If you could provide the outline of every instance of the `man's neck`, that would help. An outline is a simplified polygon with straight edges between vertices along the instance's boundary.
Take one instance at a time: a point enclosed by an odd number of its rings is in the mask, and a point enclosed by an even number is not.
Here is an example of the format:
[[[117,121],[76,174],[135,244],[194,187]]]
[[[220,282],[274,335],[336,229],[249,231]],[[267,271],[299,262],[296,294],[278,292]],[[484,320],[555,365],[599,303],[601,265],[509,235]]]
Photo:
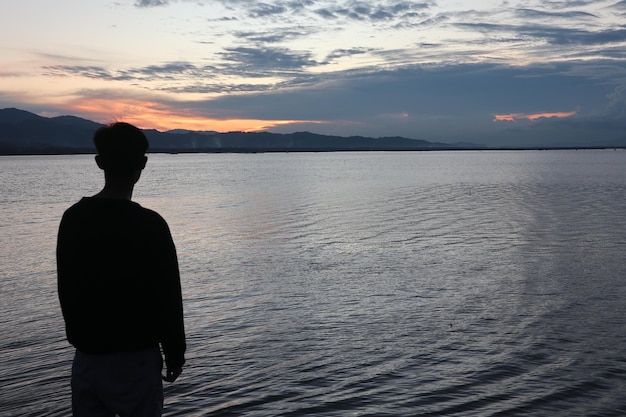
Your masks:
[[[107,181],[103,189],[92,197],[97,198],[102,198],[113,199],[126,200],[130,201],[132,199],[132,195],[134,187],[134,184],[122,183],[118,183],[110,181]]]
[[[118,199],[131,201],[134,187],[140,176],[142,170],[138,170],[129,176],[115,176],[105,171],[105,183],[104,187],[100,192],[92,197],[96,198]]]

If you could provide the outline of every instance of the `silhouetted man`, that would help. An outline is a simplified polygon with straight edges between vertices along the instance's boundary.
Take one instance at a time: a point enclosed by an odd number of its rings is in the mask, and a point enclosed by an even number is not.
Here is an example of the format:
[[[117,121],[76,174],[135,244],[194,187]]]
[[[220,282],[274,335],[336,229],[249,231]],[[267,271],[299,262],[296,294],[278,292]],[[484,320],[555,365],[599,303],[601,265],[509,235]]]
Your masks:
[[[60,223],[57,246],[58,290],[68,340],[76,349],[72,370],[72,405],[74,416],[161,416],[163,407],[162,379],[172,383],[181,373],[186,349],[180,281],[176,251],[167,223],[160,215],[131,201],[133,189],[147,161],[148,142],[142,131],[128,123],[116,123],[97,130],[93,138],[98,152],[96,159],[97,165],[104,170],[105,184],[103,190],[92,197],[85,197],[66,211]],[[162,378],[163,362],[161,348],[165,358],[166,372]]]

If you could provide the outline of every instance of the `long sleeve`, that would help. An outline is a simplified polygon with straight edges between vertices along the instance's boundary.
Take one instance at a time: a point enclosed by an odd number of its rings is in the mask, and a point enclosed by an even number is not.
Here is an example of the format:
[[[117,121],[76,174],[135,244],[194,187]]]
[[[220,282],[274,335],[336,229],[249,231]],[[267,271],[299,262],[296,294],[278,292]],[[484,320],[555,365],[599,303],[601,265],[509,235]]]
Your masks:
[[[59,298],[66,324],[67,339],[80,351],[93,354],[123,352],[145,349],[160,344],[168,367],[181,366],[185,361],[184,355],[186,350],[180,277],[176,251],[167,223],[159,214],[128,201],[85,198],[65,212],[60,226],[57,249],[58,279]]]
[[[166,231],[162,248],[163,252],[159,258],[162,262],[161,269],[159,272],[162,285],[160,293],[160,303],[162,330],[160,342],[164,353],[166,363],[168,367],[175,367],[182,366],[185,362],[186,343],[185,338],[181,284],[176,250],[167,225],[165,225]]]

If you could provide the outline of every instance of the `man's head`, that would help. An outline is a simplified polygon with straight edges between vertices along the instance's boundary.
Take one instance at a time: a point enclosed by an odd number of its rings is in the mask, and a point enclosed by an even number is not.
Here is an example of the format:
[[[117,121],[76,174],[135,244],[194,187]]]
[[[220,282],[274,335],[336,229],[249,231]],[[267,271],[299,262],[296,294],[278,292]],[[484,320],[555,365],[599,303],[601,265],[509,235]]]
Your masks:
[[[95,132],[93,140],[98,153],[96,159],[98,166],[106,172],[115,175],[126,175],[144,168],[147,160],[145,153],[148,148],[148,142],[144,133],[136,127],[130,124],[121,122],[117,122],[100,128]]]

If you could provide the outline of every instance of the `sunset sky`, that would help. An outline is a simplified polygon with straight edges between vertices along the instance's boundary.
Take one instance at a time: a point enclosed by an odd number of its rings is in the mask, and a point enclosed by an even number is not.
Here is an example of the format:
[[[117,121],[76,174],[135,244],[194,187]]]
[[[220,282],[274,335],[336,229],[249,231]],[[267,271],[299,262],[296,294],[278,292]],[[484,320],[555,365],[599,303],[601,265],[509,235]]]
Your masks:
[[[0,19],[0,108],[15,107],[45,116],[74,115],[100,122],[124,120],[144,128],[230,131],[266,130],[283,133],[302,131],[336,135],[397,136],[452,143],[465,141],[491,145],[592,144],[626,137],[626,0],[429,1],[375,0],[347,1],[307,0],[22,0],[4,2]]]

